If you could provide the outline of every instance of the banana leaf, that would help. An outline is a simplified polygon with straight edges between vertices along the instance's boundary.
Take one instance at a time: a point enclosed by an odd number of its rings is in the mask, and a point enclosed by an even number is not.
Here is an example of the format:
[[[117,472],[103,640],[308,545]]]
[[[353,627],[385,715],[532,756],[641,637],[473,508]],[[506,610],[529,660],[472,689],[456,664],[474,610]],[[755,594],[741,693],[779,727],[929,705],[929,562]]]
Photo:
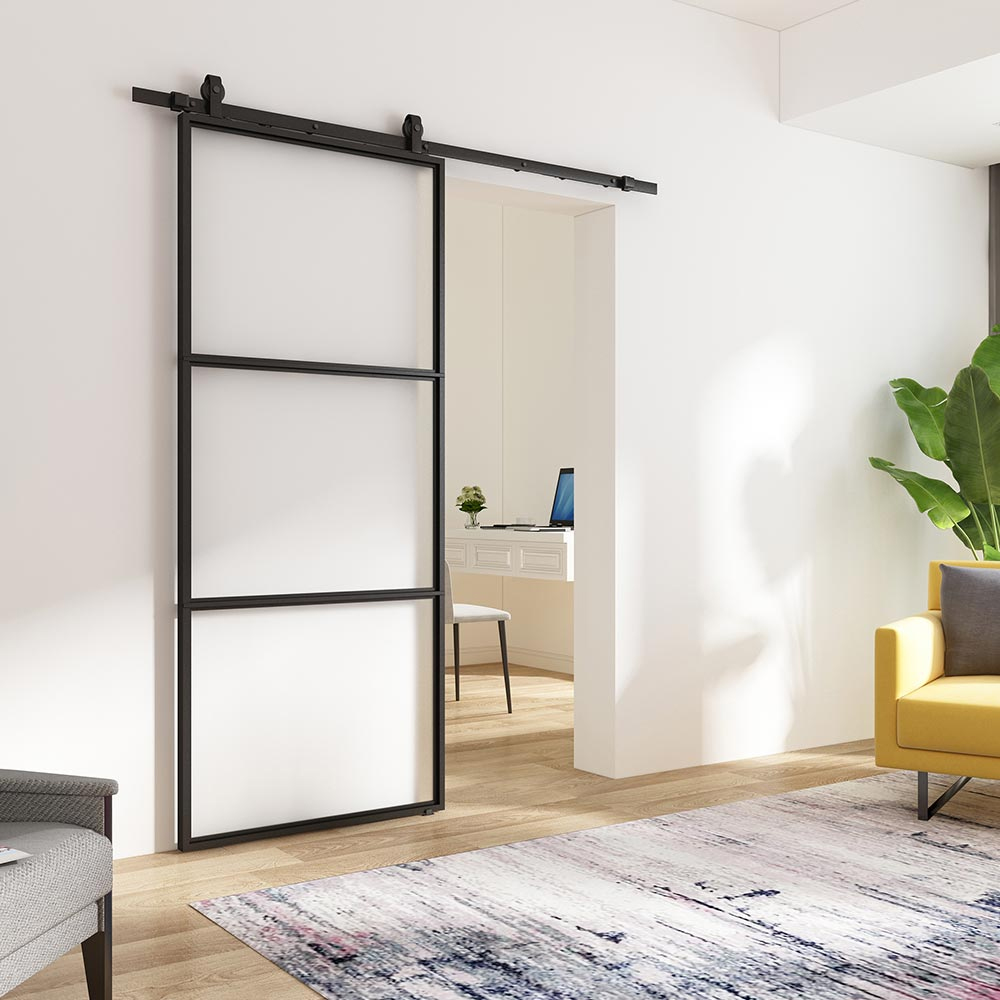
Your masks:
[[[914,501],[920,511],[926,513],[933,524],[943,530],[953,529],[970,517],[970,511],[962,497],[949,484],[922,475],[918,473],[897,468],[893,463],[880,458],[870,457],[869,461],[873,468],[885,472],[902,485]]]
[[[975,510],[971,509],[968,517],[954,528],[954,533],[965,545],[974,551],[981,552],[989,559],[995,558],[987,553],[998,552],[993,543],[992,524],[992,513],[988,505],[975,505]]]
[[[965,501],[994,505],[1000,502],[1000,397],[992,389],[986,372],[978,366],[969,366],[959,372],[946,403],[944,433],[949,463]],[[993,520],[996,535],[996,520],[994,515]]]
[[[924,387],[913,379],[899,378],[890,381],[896,403],[906,415],[915,440],[923,453],[934,459],[944,461],[947,457],[944,433],[945,406],[948,396],[944,389],[937,387]],[[1000,375],[1000,356],[998,356],[998,375]]]
[[[991,335],[984,339],[977,348],[972,358],[972,364],[983,369],[987,374],[991,387],[995,393],[1000,394],[1000,336]]]

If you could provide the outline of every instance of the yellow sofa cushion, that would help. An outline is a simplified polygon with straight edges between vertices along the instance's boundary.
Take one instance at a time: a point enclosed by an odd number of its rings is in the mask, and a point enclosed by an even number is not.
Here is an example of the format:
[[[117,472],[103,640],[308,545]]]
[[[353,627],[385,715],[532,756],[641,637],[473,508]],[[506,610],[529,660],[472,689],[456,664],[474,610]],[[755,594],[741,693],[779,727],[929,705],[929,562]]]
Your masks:
[[[897,742],[900,747],[977,755],[1000,758],[1000,674],[940,677],[899,698],[897,704]]]

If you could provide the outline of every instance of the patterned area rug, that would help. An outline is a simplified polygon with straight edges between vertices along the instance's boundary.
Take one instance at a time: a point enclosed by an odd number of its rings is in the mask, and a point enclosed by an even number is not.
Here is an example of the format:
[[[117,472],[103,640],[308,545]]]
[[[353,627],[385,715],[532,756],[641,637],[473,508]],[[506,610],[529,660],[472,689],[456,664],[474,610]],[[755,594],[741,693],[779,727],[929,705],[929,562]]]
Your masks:
[[[326,998],[371,1000],[631,1000],[809,998],[939,1000],[997,1000],[1000,996],[1000,784],[976,780],[928,824],[914,819],[914,775],[888,774],[830,786],[195,903],[196,909]]]

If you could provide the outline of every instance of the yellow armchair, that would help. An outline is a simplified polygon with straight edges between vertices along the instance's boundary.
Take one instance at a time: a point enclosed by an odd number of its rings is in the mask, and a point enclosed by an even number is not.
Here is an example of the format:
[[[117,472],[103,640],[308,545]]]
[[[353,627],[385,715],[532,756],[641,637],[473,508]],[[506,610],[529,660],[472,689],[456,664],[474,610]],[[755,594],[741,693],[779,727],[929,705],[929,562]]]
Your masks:
[[[928,611],[879,628],[875,637],[875,736],[876,762],[879,766],[912,770],[918,773],[918,817],[924,821],[931,817],[973,777],[1000,780],[1000,675],[944,676],[945,639],[940,612],[941,561],[929,564]],[[961,776],[934,804],[928,803],[928,772]],[[1000,562],[947,561],[948,565],[1000,569]]]

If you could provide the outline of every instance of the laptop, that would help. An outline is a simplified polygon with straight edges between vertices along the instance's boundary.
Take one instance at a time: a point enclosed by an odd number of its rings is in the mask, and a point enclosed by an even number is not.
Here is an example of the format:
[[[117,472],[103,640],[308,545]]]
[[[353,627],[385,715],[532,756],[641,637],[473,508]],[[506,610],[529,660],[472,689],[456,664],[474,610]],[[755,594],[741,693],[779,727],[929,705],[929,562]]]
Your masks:
[[[574,528],[574,468],[562,468],[559,472],[551,511],[549,524],[545,526],[525,526],[515,525],[513,530],[528,531],[563,531]]]

